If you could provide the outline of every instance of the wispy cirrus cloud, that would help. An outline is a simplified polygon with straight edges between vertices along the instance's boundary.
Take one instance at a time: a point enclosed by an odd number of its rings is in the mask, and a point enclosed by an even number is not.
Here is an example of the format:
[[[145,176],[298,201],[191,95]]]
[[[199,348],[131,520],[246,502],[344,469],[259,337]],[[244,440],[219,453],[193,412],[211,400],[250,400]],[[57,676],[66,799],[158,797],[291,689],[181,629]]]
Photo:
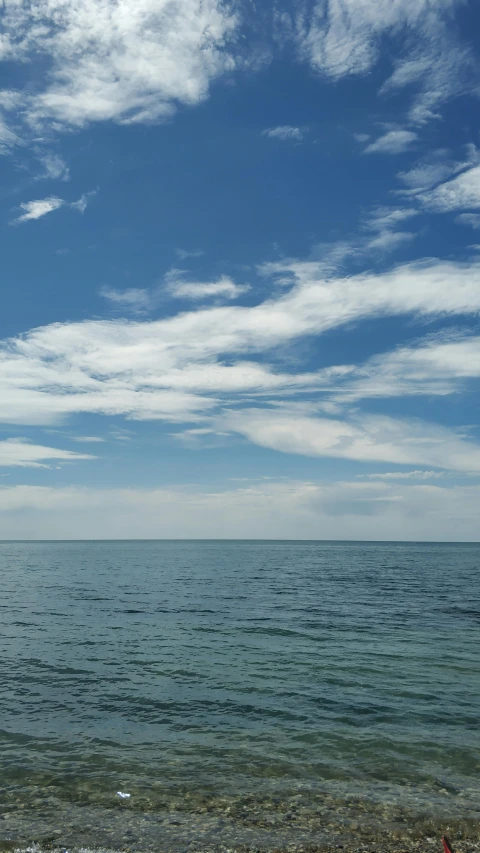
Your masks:
[[[456,221],[460,224],[468,226],[476,230],[480,230],[480,214],[472,214],[464,213],[460,214],[456,217]]]
[[[128,288],[124,290],[115,289],[115,288],[102,287],[100,291],[100,295],[119,309],[125,311],[140,315],[149,312],[152,308],[154,304],[154,300],[152,294],[148,289],[142,288]]]
[[[368,249],[380,252],[390,252],[396,249],[403,244],[414,239],[416,235],[412,232],[404,231],[397,231],[386,229],[387,230],[380,231],[374,236],[369,239],[366,245]]]
[[[46,179],[53,180],[60,180],[65,182],[70,180],[70,172],[68,167],[63,158],[58,154],[51,152],[42,152],[38,151],[36,155],[42,167],[43,171],[35,177],[35,180],[42,180]]]
[[[12,438],[4,440],[0,440],[0,467],[48,467],[47,462],[60,462],[80,460],[92,460],[94,457],[88,454],[83,454],[61,449],[34,444],[18,438]]]
[[[399,229],[400,224],[418,215],[416,208],[378,207],[373,209],[363,224],[363,230],[373,233],[366,241],[366,250],[390,251],[413,239],[416,235],[412,232]]]
[[[402,153],[409,150],[418,137],[417,133],[408,130],[400,129],[395,129],[388,131],[367,146],[364,150],[364,154],[371,154],[376,153],[392,155]]]
[[[301,141],[304,137],[304,131],[299,127],[288,125],[284,125],[266,129],[262,131],[262,135],[266,136],[270,138],[275,138],[283,141],[287,141],[291,140],[296,141]]]
[[[250,290],[250,286],[237,284],[227,276],[222,276],[216,281],[188,281],[184,279],[185,270],[172,269],[165,277],[168,293],[174,298],[196,302],[214,299],[225,301],[230,301],[236,299]],[[141,315],[152,311],[162,297],[162,291],[160,287],[152,290],[144,288],[129,288],[122,290],[104,287],[100,291],[100,295],[122,311],[128,312],[132,314]]]
[[[68,206],[72,209],[77,211],[82,214],[84,213],[89,203],[90,199],[94,197],[97,193],[97,190],[93,190],[83,194],[77,201],[69,203]]]
[[[420,159],[408,170],[398,173],[398,177],[408,188],[399,193],[406,195],[415,195],[431,189],[437,185],[444,183],[455,174],[466,171],[479,163],[480,153],[474,144],[469,144],[464,147],[464,155],[461,159],[455,160],[447,149],[435,149]]]
[[[440,109],[443,104],[455,96],[469,94],[478,95],[479,70],[475,55],[466,45],[458,42],[449,25],[448,16],[442,14],[447,9],[440,9],[441,3],[432,6],[429,20],[424,28],[416,32],[415,46],[403,56],[397,57],[394,61],[394,71],[381,87],[380,94],[389,95],[407,87],[413,90],[414,94],[407,117],[410,123],[421,126],[432,120],[441,119]],[[460,0],[450,4],[452,14],[455,6],[459,9],[462,4]]]
[[[436,185],[450,178],[454,170],[453,164],[449,163],[448,153],[444,148],[431,153],[426,157],[418,161],[408,170],[398,173],[398,177],[408,188],[399,192],[405,195],[414,195],[419,192],[427,190]]]
[[[200,257],[204,254],[204,250],[199,249],[195,249],[189,250],[182,248],[177,248],[175,251],[176,255],[182,260],[189,258],[196,258]]]
[[[30,331],[22,337],[4,341],[0,348],[0,395],[3,402],[0,418],[5,423],[55,423],[79,411],[142,419],[160,419],[180,423],[209,417],[222,406],[240,406],[246,395],[286,394],[315,389],[334,397],[379,395],[380,387],[400,390],[400,373],[410,378],[407,388],[415,390],[414,371],[431,362],[433,374],[417,387],[441,389],[440,376],[446,384],[455,378],[448,364],[474,364],[470,341],[450,347],[445,343],[416,355],[401,351],[384,358],[384,369],[375,362],[359,367],[333,364],[315,372],[299,373],[295,363],[291,372],[274,370],[264,358],[280,346],[367,318],[409,315],[418,319],[474,315],[480,312],[480,263],[428,262],[399,266],[380,274],[366,273],[342,278],[326,270],[322,262],[285,261],[265,266],[265,274],[291,279],[292,286],[253,306],[228,305],[205,307],[149,322],[117,320],[54,324]]]
[[[185,270],[172,269],[166,276],[167,289],[171,295],[177,298],[199,301],[214,297],[219,297],[228,300],[233,300],[244,294],[250,290],[250,285],[247,284],[243,285],[236,284],[232,279],[226,276],[222,276],[216,281],[205,282],[193,281],[188,281],[184,279]]]
[[[355,414],[343,419],[308,416],[296,412],[294,408],[283,407],[278,409],[247,409],[227,415],[219,421],[222,426],[245,436],[255,443],[282,452],[311,456],[343,458],[363,462],[383,462],[404,465],[425,465],[465,472],[474,471],[480,473],[480,445],[466,440],[464,436],[446,428],[418,420],[402,420],[384,416]]]
[[[458,94],[478,93],[479,69],[473,51],[467,46],[458,42],[451,24],[456,11],[463,6],[462,0],[365,0],[317,0],[310,6],[302,5],[292,21],[288,16],[290,30],[294,35],[301,57],[323,76],[338,79],[350,75],[364,75],[374,67],[382,53],[382,46],[390,45],[394,70],[379,90],[386,96],[408,87],[412,94],[407,118],[411,124],[420,125],[437,118],[442,104]],[[399,153],[393,138],[377,150],[387,153]],[[402,149],[409,143],[406,137]],[[398,48],[399,37],[403,48]]]
[[[381,206],[373,209],[370,213],[365,225],[372,230],[381,231],[395,229],[399,224],[418,215],[418,211],[414,208],[404,208]]]
[[[13,148],[21,142],[20,138],[14,130],[9,126],[7,121],[0,114],[0,154],[4,155],[10,153]]]
[[[445,213],[462,209],[475,209],[480,208],[480,165],[477,165],[446,182],[418,195],[419,202],[428,210],[437,213]]]
[[[57,197],[51,197],[19,204],[20,209],[24,211],[22,214],[12,221],[12,224],[16,224],[38,219],[60,208],[65,204],[64,200]]]
[[[2,51],[4,59],[22,63],[26,75],[30,73],[32,84],[21,93],[22,109],[30,125],[38,126],[47,123],[81,127],[88,122],[110,120],[124,123],[157,121],[171,114],[179,102],[186,104],[199,103],[206,95],[211,81],[235,66],[226,46],[238,20],[222,3],[212,0],[127,0],[120,4],[113,0],[80,0],[74,4],[53,0],[39,0],[34,7],[28,2],[4,0],[2,20]]]
[[[129,0],[79,0],[75,4],[54,0],[40,0],[34,6],[25,0],[4,0],[2,22],[2,59],[21,64],[26,83],[22,89],[7,91],[0,103],[5,111],[3,143],[7,148],[46,127],[55,132],[62,128],[82,127],[91,122],[150,123],[167,119],[180,104],[192,105],[201,102],[208,94],[212,81],[250,63],[252,47],[236,39],[243,11],[219,0]],[[278,10],[277,21],[283,21],[280,42],[293,38],[300,58],[322,74],[335,80],[351,74],[365,75],[378,61],[385,38],[404,33],[406,47],[394,61],[394,70],[382,89],[385,94],[407,86],[417,88],[410,120],[420,123],[437,114],[438,105],[453,94],[475,88],[477,77],[469,51],[456,45],[449,22],[462,0],[362,0],[317,0],[309,7],[303,3],[293,11],[286,3]],[[281,139],[301,139],[302,129],[290,124],[266,130]],[[377,150],[394,151],[394,138],[389,141]],[[258,25],[264,27],[264,19],[258,16]]]
[[[379,397],[389,398],[422,395],[435,395],[444,396],[464,390],[466,381],[480,379],[480,336],[458,334],[438,335],[426,340],[373,357],[349,373],[342,387],[338,387],[337,398],[351,401]]]
[[[81,213],[85,211],[89,199],[95,192],[82,195],[81,198],[74,202],[68,202],[63,199],[53,196],[42,199],[34,200],[19,204],[19,209],[23,211],[19,216],[11,220],[10,224],[15,225],[38,219],[60,208],[65,207],[75,210]]]
[[[406,197],[410,205],[417,203],[417,211],[438,214],[446,214],[460,210],[471,210],[480,209],[480,152],[474,144],[465,146],[463,159],[454,160],[446,149],[437,149],[418,161],[407,171],[398,173],[398,178],[407,185],[407,189],[395,191],[394,195]],[[468,225],[475,228],[480,220],[480,215],[473,213],[460,213],[455,220],[460,224]]]
[[[380,36],[397,31],[402,27],[409,29],[411,35],[426,39],[439,33],[448,15],[458,4],[458,0],[378,0],[365,0],[361,4],[356,0],[316,0],[309,15],[301,9],[296,22],[296,29],[299,46],[303,54],[315,68],[336,79],[349,74],[365,74],[378,60]]]
[[[417,480],[425,480],[438,479],[444,477],[445,473],[441,471],[426,470],[418,469],[417,470],[376,473],[362,475],[368,479],[388,481]]]

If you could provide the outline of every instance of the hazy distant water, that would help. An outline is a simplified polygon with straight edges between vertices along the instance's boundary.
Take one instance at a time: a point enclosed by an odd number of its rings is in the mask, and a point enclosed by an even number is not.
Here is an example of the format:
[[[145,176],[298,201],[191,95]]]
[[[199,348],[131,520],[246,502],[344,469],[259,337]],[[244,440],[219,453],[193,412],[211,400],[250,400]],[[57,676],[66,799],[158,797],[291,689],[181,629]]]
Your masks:
[[[480,812],[480,545],[223,541],[141,542],[0,543],[0,815],[0,839],[20,842],[35,839],[142,849],[216,842],[276,843],[369,825],[392,826],[407,821],[470,820]],[[115,792],[132,793],[124,801]]]

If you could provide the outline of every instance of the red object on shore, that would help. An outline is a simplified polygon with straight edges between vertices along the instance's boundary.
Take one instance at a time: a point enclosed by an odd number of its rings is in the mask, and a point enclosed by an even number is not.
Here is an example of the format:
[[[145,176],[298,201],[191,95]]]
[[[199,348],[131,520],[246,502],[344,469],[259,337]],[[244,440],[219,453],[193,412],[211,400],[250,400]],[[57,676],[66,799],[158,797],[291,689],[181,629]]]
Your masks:
[[[442,840],[444,851],[444,853],[453,853],[449,840],[447,836],[442,836]]]

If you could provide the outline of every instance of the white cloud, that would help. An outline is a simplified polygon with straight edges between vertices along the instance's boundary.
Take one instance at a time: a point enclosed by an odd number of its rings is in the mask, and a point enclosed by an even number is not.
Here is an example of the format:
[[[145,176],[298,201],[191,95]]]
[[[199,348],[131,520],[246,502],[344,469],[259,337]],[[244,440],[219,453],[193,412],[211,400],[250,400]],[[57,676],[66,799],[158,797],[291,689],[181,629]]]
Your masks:
[[[19,207],[25,212],[14,220],[15,223],[19,223],[38,219],[51,212],[63,206],[65,203],[62,199],[55,197],[51,197],[40,200],[36,200],[20,204]]]
[[[337,399],[346,399],[350,401],[368,398],[422,395],[447,395],[463,390],[465,380],[480,378],[480,336],[456,336],[446,337],[437,336],[423,343],[406,347],[401,347],[391,352],[376,356],[348,375],[343,388],[339,387]]]
[[[373,153],[392,154],[402,153],[410,148],[411,144],[418,138],[415,132],[404,130],[390,130],[371,143],[364,149],[364,153],[369,154]]]
[[[232,301],[250,290],[250,285],[239,285],[227,276],[222,276],[216,281],[207,282],[185,281],[183,277],[184,271],[173,269],[165,277],[168,293],[175,298],[186,300],[199,301],[215,298],[222,300]],[[104,287],[100,291],[100,295],[111,302],[119,308],[138,315],[144,314],[152,310],[162,293],[158,288],[153,291],[142,288],[132,288],[121,290]]]
[[[360,263],[373,254],[385,254],[393,251],[403,244],[414,239],[417,235],[410,231],[398,230],[398,226],[405,221],[419,214],[418,209],[380,206],[371,210],[363,219],[360,224],[360,234],[355,239],[319,244],[315,245],[312,255],[318,263],[318,276],[321,268],[326,278],[333,275],[338,276],[344,265],[344,261],[348,258]],[[291,274],[287,270],[283,278],[277,277],[276,284],[290,286],[294,280]],[[261,274],[270,267],[264,265],[258,268]]]
[[[400,472],[402,471],[369,474],[365,475],[368,479],[381,480],[425,480],[436,479],[444,477],[445,473],[440,471],[418,470],[412,470],[414,471]]]
[[[201,450],[214,448],[225,445],[225,438],[231,438],[230,433],[217,429],[216,428],[195,428],[187,429],[170,433],[171,437],[176,441],[180,442],[186,447],[191,450]]]
[[[303,131],[298,127],[287,125],[279,126],[273,128],[265,129],[261,134],[271,138],[275,138],[286,141],[287,140],[294,140],[301,141],[303,138]]]
[[[418,215],[418,210],[410,208],[397,208],[379,207],[374,209],[363,225],[364,230],[376,232],[375,236],[369,238],[366,244],[366,248],[371,250],[386,251],[392,251],[403,243],[414,239],[415,234],[411,232],[394,230],[399,223]]]
[[[16,145],[20,144],[20,139],[17,135],[0,114],[0,154],[8,154]]]
[[[465,213],[457,216],[456,221],[460,224],[470,226],[476,230],[480,230],[480,214],[469,214]]]
[[[436,156],[419,162],[409,170],[398,174],[399,179],[409,187],[409,189],[401,192],[406,195],[414,195],[420,191],[428,189],[443,181],[447,180],[451,175],[453,170],[446,160],[444,156]]]
[[[378,60],[381,37],[389,33],[396,34],[404,28],[409,28],[409,35],[426,42],[425,49],[429,47],[429,38],[441,33],[444,16],[457,5],[457,0],[317,0],[309,17],[302,13],[297,20],[298,41],[302,53],[316,69],[334,78],[338,78],[350,74],[366,74]]]
[[[64,200],[57,197],[51,197],[39,200],[35,200],[20,204],[19,208],[25,212],[10,222],[10,224],[18,224],[32,220],[36,220],[62,207],[67,207],[77,211],[83,213],[87,206],[89,197],[95,194],[95,192],[84,194],[78,201],[69,203]]]
[[[20,63],[27,82],[22,91],[7,92],[3,108],[16,110],[17,123],[25,119],[34,136],[45,124],[56,131],[64,127],[80,127],[90,122],[110,120],[123,123],[160,121],[170,116],[180,104],[197,104],[207,96],[212,81],[248,63],[250,47],[236,38],[241,19],[233,4],[213,0],[78,0],[74,3],[63,0],[3,0],[1,58]],[[275,18],[289,23],[284,30],[296,41],[300,56],[315,69],[335,80],[349,74],[366,74],[375,64],[388,37],[406,34],[406,45],[383,91],[390,91],[409,85],[419,89],[410,115],[413,121],[421,122],[436,114],[439,103],[454,93],[475,88],[477,77],[469,52],[456,46],[448,20],[462,0],[316,0],[311,4],[297,4],[293,16],[286,7]],[[25,123],[19,135],[6,119],[6,148],[27,137]],[[301,138],[301,128],[285,125],[270,130],[289,130],[293,135],[279,138]]]
[[[480,494],[477,486],[442,486],[424,483],[356,482],[325,483],[274,481],[246,483],[240,488],[205,491],[199,488],[130,489],[56,488],[29,486],[0,487],[0,538],[54,539],[117,538],[232,538],[395,540],[444,541],[477,540],[480,511]]]
[[[36,180],[45,179],[67,181],[70,179],[70,174],[69,169],[65,162],[61,156],[52,152],[43,153],[39,152],[37,154],[37,158],[43,167],[43,172],[36,177]]]
[[[408,219],[418,215],[418,211],[414,208],[404,208],[376,207],[370,214],[365,226],[373,230],[382,231],[394,228],[400,223]]]
[[[407,52],[395,60],[393,73],[380,89],[380,94],[388,94],[409,86],[414,92],[413,102],[409,110],[408,119],[415,124],[422,125],[433,119],[437,120],[441,118],[439,111],[441,105],[453,97],[467,93],[475,93],[478,88],[478,68],[475,56],[465,44],[457,43],[453,28],[436,16],[433,7],[428,21],[424,21],[424,27],[417,31],[413,49]],[[450,6],[461,6],[462,0]]]
[[[417,196],[419,200],[427,210],[438,213],[444,213],[461,209],[471,209],[480,208],[480,164],[459,175],[451,180]]]
[[[392,251],[404,243],[413,240],[416,236],[413,232],[384,230],[386,231],[379,232],[376,236],[367,241],[367,249],[385,252],[386,251]]]
[[[14,466],[25,467],[49,467],[44,463],[55,460],[69,461],[93,459],[93,456],[55,448],[32,444],[23,439],[13,439],[0,440],[0,467],[10,467]]]
[[[376,276],[373,272],[342,278],[325,272],[323,263],[293,260],[264,266],[264,273],[294,281],[288,292],[275,290],[272,297],[254,306],[224,305],[187,311],[152,322],[116,320],[52,324],[0,344],[0,421],[11,423],[52,424],[76,412],[92,412],[136,418],[188,422],[211,416],[227,395],[236,394],[229,406],[241,401],[245,395],[271,394],[274,389],[284,394],[311,389],[357,393],[363,380],[365,393],[374,386],[373,375],[356,373],[349,390],[342,378],[355,374],[353,366],[331,367],[315,373],[277,372],[259,356],[307,335],[315,335],[365,318],[404,315],[428,318],[480,313],[480,263],[428,262],[399,266]]]
[[[71,440],[82,443],[95,443],[104,442],[105,440],[104,438],[96,436],[73,436]]]
[[[468,144],[465,148],[465,157],[457,161],[453,160],[446,149],[438,149],[417,161],[410,170],[398,173],[398,178],[409,187],[399,193],[405,195],[415,195],[422,191],[428,190],[441,183],[445,182],[453,175],[465,171],[478,164],[479,160],[479,152],[474,144]]]
[[[104,287],[100,291],[101,296],[120,308],[128,310],[135,314],[142,314],[151,310],[153,303],[152,295],[147,289],[137,288],[132,288],[124,290],[120,290]]]
[[[464,472],[480,472],[480,446],[445,428],[421,421],[396,420],[385,416],[361,415],[345,420],[298,415],[294,410],[246,409],[225,416],[220,422],[223,426],[243,435],[256,444],[286,453],[342,458],[364,462],[383,462],[408,465],[427,465]]]
[[[98,190],[94,190],[83,194],[77,201],[73,202],[69,205],[72,209],[76,210],[80,213],[83,214],[88,205],[90,199],[96,195],[97,191]]]
[[[200,257],[204,255],[204,251],[199,249],[195,250],[188,250],[181,248],[177,248],[175,251],[176,255],[182,260],[184,260],[191,257],[195,258]]]
[[[209,282],[190,282],[183,280],[182,275],[185,271],[174,269],[166,277],[167,286],[170,293],[176,298],[196,300],[202,300],[213,297],[220,297],[228,300],[232,300],[237,298],[250,290],[250,285],[238,285],[233,280],[226,276],[221,276],[217,281]]]
[[[283,278],[290,276],[296,285],[282,298],[263,304],[274,326],[278,322],[276,329],[266,333],[270,338],[316,333],[370,316],[382,316],[412,313],[425,316],[478,313],[480,306],[480,295],[476,281],[480,282],[480,268],[477,263],[467,264],[428,260],[398,266],[379,275],[369,272],[343,278],[325,274],[323,262],[287,260],[264,265],[263,273]],[[263,313],[262,306],[252,309],[252,318]]]
[[[109,120],[124,122],[155,121],[171,114],[177,103],[196,104],[206,96],[211,81],[235,65],[225,46],[236,27],[236,19],[225,6],[216,0],[80,0],[74,3],[57,0],[39,0],[33,5],[25,0],[4,0],[2,21],[5,58],[22,62],[26,72],[31,61],[31,75],[36,87],[35,95],[24,89],[23,104],[30,122],[38,124],[46,120],[61,124],[83,126],[86,122]]]

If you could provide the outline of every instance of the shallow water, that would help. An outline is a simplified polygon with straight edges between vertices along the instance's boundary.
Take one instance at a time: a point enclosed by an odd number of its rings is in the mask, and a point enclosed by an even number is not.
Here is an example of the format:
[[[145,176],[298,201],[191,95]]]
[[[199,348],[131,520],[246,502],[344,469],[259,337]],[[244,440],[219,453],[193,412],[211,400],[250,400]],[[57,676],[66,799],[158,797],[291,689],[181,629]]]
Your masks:
[[[373,837],[406,830],[425,835],[449,823],[468,833],[480,816],[480,735],[480,545],[437,544],[213,541],[0,543],[0,814],[0,841],[21,845],[33,840],[69,845],[107,846],[122,849],[183,849],[214,844],[272,846],[290,843],[328,843],[358,833]]]

